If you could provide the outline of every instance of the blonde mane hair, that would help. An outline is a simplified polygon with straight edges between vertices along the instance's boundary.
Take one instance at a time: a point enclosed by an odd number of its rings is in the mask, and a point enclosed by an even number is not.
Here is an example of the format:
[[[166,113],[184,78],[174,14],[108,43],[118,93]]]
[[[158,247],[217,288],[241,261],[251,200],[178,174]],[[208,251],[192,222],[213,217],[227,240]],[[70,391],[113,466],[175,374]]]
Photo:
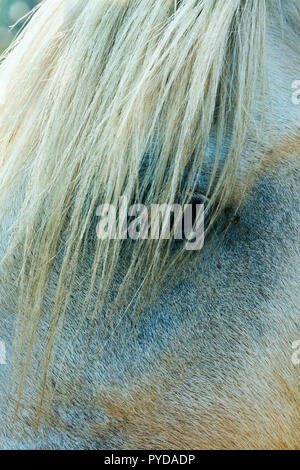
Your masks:
[[[4,262],[13,261],[16,252],[22,253],[19,281],[19,326],[17,354],[23,356],[19,388],[21,393],[42,312],[49,280],[58,251],[61,260],[54,305],[47,341],[44,345],[44,386],[46,381],[55,335],[74,287],[75,274],[81,258],[86,256],[92,222],[99,204],[104,202],[117,205],[120,196],[126,195],[131,202],[158,203],[188,202],[197,190],[196,175],[200,177],[206,160],[209,140],[213,134],[215,143],[214,158],[205,195],[209,200],[208,209],[214,222],[230,200],[243,155],[255,121],[253,102],[265,91],[264,52],[267,0],[87,0],[44,0],[29,23],[6,53],[0,69],[0,78],[5,87],[5,103],[1,106],[0,151],[0,216],[5,217],[8,202],[18,187],[21,200]],[[138,297],[150,286],[155,286],[168,266],[181,265],[188,255],[183,249],[172,256],[172,240],[148,240],[130,244],[132,252],[127,272],[120,287],[120,297],[141,273],[143,277],[143,286]],[[86,272],[91,288],[86,295],[87,305],[93,291],[97,290],[97,300],[92,309],[94,315],[99,314],[118,268],[120,251],[129,241],[95,240],[95,253]],[[225,140],[227,152],[223,156]]]

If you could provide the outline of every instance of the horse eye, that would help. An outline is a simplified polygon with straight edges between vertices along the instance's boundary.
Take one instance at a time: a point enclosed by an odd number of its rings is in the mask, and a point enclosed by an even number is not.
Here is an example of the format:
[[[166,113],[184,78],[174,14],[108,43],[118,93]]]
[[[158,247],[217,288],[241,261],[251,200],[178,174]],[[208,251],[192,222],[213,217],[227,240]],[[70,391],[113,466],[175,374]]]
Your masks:
[[[190,202],[192,204],[202,204],[200,203],[207,205],[210,203],[210,198],[204,194],[196,191],[193,195],[193,196]]]

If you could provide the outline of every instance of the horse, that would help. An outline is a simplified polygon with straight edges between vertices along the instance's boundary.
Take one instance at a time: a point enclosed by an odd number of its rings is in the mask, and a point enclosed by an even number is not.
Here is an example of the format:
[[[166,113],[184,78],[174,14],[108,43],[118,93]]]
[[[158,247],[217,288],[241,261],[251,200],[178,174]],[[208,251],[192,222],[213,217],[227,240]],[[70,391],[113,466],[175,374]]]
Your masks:
[[[300,315],[299,191],[300,119],[299,94],[300,62],[300,9],[298,0],[42,0],[3,57],[0,66],[1,103],[0,108],[0,340],[5,352],[0,369],[0,448],[11,449],[300,449],[299,361]],[[120,197],[126,197],[131,204],[204,204],[204,246],[193,252],[185,249],[185,239],[100,239],[97,235],[97,209],[101,203],[117,207]]]

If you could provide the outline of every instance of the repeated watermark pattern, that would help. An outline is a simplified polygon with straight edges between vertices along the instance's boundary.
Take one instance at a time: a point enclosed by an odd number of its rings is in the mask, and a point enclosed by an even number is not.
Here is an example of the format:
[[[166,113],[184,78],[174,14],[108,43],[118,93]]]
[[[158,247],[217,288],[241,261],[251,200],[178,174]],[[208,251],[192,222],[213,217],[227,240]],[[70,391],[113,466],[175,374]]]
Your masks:
[[[129,206],[126,196],[119,197],[118,208],[111,204],[101,204],[98,208],[96,213],[101,219],[97,226],[97,237],[102,240],[124,240],[129,238],[133,240],[157,240],[161,239],[168,240],[172,237],[176,240],[186,240],[185,250],[201,250],[204,244],[204,204],[185,204],[183,208],[178,204],[151,204],[150,208],[142,204],[134,204]]]
[[[300,105],[300,80],[294,80],[292,84],[292,89],[295,90],[292,94],[292,103],[295,105]]]
[[[294,351],[294,353],[292,355],[292,361],[293,365],[297,366],[300,365],[300,340],[297,340],[292,343],[292,348]]]
[[[0,341],[0,365],[5,365],[6,363],[6,346],[4,341]]]

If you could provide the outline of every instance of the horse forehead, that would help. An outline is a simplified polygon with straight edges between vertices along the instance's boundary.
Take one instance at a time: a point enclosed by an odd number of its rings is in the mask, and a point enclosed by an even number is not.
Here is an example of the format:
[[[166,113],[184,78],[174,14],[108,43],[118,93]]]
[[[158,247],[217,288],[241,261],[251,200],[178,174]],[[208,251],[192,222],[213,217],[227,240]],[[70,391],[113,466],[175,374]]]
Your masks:
[[[80,380],[86,381],[86,376],[93,377],[94,398],[100,409],[113,420],[138,412],[132,410],[133,403],[125,405],[127,395],[142,405],[141,394],[146,385],[152,384],[156,394],[165,388],[164,379],[173,387],[179,389],[191,381],[195,387],[197,383],[202,397],[202,387],[221,382],[226,386],[228,373],[232,373],[233,369],[242,376],[250,363],[249,356],[254,362],[257,347],[264,354],[271,354],[265,341],[268,336],[274,352],[273,336],[286,329],[289,321],[300,327],[298,314],[295,308],[296,291],[295,282],[299,277],[299,255],[296,249],[297,237],[300,215],[296,189],[299,189],[299,176],[288,176],[284,170],[281,176],[273,174],[265,175],[240,210],[238,224],[231,223],[225,235],[220,233],[214,239],[207,242],[196,268],[179,276],[172,288],[163,291],[155,303],[144,312],[138,324],[138,333],[134,334],[131,327],[136,320],[131,311],[118,318],[119,327],[105,339],[100,360],[95,359],[86,364]],[[283,339],[279,337],[277,347],[283,341],[288,341],[289,337]],[[149,391],[148,409],[150,414],[151,395]],[[124,387],[124,396],[120,395],[120,388]],[[285,312],[286,324],[281,312]],[[97,334],[93,340],[97,344]],[[76,387],[75,394],[80,393]],[[76,321],[74,316],[74,330]]]
[[[299,434],[295,425],[298,419],[297,407],[291,408],[290,403],[297,403],[297,396],[290,359],[294,335],[300,331],[299,313],[294,309],[299,295],[294,283],[299,277],[299,257],[296,247],[300,214],[296,191],[299,187],[299,176],[284,169],[280,175],[276,172],[264,175],[240,210],[238,224],[231,223],[221,245],[215,239],[208,242],[195,269],[179,277],[172,288],[162,292],[159,298],[141,317],[137,334],[132,333],[132,326],[136,319],[130,311],[119,320],[119,327],[102,341],[101,353],[98,358],[91,353],[84,367],[80,367],[80,356],[85,341],[74,336],[79,312],[73,312],[73,323],[67,335],[74,337],[73,349],[65,366],[64,379],[58,386],[53,415],[68,429],[79,429],[83,422],[85,438],[103,447],[108,443],[146,448],[168,442],[171,446],[180,440],[186,448],[211,447],[215,441],[222,446],[243,445],[245,435],[252,446],[285,448],[297,444]],[[264,432],[264,420],[275,416],[272,436]],[[90,348],[99,343],[99,332],[95,332]],[[212,425],[212,417],[219,424],[218,429]],[[70,399],[74,403],[73,410],[69,410]],[[256,409],[254,413],[250,404],[256,402]],[[279,407],[276,411],[272,401]],[[235,413],[239,409],[238,421]],[[280,360],[276,359],[280,350]]]

